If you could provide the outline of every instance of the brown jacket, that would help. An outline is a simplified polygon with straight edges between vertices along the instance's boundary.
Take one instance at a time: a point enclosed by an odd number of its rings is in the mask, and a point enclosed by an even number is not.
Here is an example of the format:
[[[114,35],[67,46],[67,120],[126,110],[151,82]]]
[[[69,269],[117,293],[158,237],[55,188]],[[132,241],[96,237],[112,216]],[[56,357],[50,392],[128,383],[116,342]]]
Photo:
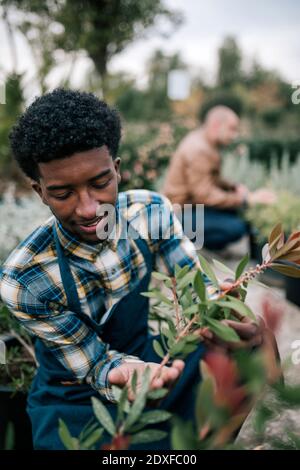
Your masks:
[[[216,148],[210,145],[204,137],[201,129],[197,129],[189,133],[181,142],[171,160],[170,166],[167,171],[165,182],[162,191],[173,203],[177,203],[182,205],[186,203],[201,204],[218,208],[227,209],[241,206],[243,202],[242,197],[234,191],[234,185],[223,180],[220,175],[221,163],[220,155]]]

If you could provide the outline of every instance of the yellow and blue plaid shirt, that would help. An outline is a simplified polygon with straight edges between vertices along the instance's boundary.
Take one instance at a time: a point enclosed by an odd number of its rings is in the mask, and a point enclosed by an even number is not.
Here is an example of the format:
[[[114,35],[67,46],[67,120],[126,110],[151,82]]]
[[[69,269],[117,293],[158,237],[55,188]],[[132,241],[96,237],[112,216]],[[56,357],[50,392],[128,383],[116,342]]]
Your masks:
[[[77,380],[85,381],[109,400],[114,400],[107,378],[109,370],[124,362],[128,356],[117,351],[108,350],[107,345],[73,312],[68,309],[66,294],[64,290],[59,268],[52,228],[55,223],[60,242],[66,252],[77,288],[81,308],[84,313],[99,321],[99,310],[103,299],[107,310],[133,289],[146,273],[144,258],[133,238],[124,239],[117,238],[95,244],[89,244],[78,240],[63,228],[53,216],[40,226],[13,251],[3,266],[1,285],[1,296],[4,303],[28,331],[44,341],[64,367],[72,371]],[[183,233],[181,224],[174,215],[169,200],[160,194],[144,190],[133,190],[118,194],[117,213],[123,217],[117,217],[116,234],[121,234],[120,224],[125,221],[131,222],[142,238],[146,240],[155,262],[154,268],[158,271],[172,274],[176,263],[181,266],[200,267],[194,246]],[[155,233],[161,235],[154,238],[149,236],[149,227],[156,228]],[[164,237],[165,231],[169,230],[169,238]],[[165,211],[170,217],[160,217]]]

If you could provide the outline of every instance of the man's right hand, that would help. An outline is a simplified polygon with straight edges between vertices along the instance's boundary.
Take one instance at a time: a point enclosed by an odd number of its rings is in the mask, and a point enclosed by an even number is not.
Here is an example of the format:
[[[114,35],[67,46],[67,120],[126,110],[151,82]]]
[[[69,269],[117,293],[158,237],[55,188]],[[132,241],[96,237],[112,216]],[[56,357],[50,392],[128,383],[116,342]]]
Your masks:
[[[137,385],[136,390],[137,394],[141,386],[143,373],[148,366],[151,370],[150,383],[150,390],[161,388],[165,386],[169,387],[178,379],[182,372],[184,367],[184,362],[181,360],[174,360],[170,367],[164,366],[158,374],[159,364],[151,362],[147,363],[143,362],[133,362],[127,363],[125,362],[119,366],[111,370],[108,375],[108,379],[111,385],[115,385],[122,388],[126,386],[128,387],[128,398],[131,402],[136,398],[131,388],[132,377],[135,370],[137,371]]]
[[[260,204],[264,204],[268,205],[273,204],[276,202],[277,198],[276,193],[270,189],[262,188],[248,194],[248,201],[250,205]]]

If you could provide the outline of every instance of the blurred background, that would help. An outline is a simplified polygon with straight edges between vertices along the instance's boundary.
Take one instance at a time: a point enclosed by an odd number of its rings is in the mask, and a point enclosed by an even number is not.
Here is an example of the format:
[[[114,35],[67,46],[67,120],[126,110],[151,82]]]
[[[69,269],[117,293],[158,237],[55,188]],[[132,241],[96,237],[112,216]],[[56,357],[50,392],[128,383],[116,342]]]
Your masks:
[[[37,96],[58,86],[71,87],[93,92],[118,108],[123,118],[123,138],[120,153],[122,161],[122,177],[121,190],[140,187],[159,190],[167,164],[177,144],[186,132],[199,124],[199,120],[213,104],[225,104],[233,108],[242,118],[242,132],[239,140],[227,150],[230,154],[224,161],[224,174],[254,190],[262,186],[274,187],[282,194],[277,205],[288,231],[295,222],[290,220],[290,214],[299,209],[300,140],[298,131],[300,122],[300,85],[298,28],[300,5],[296,0],[255,2],[228,1],[225,8],[222,0],[212,0],[209,4],[190,0],[90,0],[86,1],[54,0],[0,0],[0,81],[5,101],[0,107],[0,197],[10,201],[10,207],[6,211],[1,205],[2,221],[13,211],[13,200],[24,206],[23,210],[34,210],[35,199],[26,199],[28,186],[19,173],[11,159],[8,141],[9,130],[22,110]],[[21,234],[16,233],[20,228],[1,228],[3,240],[10,232],[11,242],[0,256],[2,260],[27,229],[25,223]],[[184,91],[178,100],[172,91],[172,70],[185,75]],[[256,210],[249,218],[258,219],[266,220],[264,213],[258,215]]]

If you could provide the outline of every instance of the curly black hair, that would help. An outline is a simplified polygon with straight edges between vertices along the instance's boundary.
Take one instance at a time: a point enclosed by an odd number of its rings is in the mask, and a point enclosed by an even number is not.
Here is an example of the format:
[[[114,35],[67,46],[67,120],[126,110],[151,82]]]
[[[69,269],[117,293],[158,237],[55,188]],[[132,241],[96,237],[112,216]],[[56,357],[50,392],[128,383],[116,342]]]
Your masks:
[[[59,88],[36,99],[27,109],[12,129],[9,137],[13,154],[17,162],[25,174],[30,178],[39,181],[38,164],[68,157],[78,152],[94,149],[106,145],[112,158],[116,158],[121,135],[121,124],[118,112],[99,99],[91,93],[81,92]]]

